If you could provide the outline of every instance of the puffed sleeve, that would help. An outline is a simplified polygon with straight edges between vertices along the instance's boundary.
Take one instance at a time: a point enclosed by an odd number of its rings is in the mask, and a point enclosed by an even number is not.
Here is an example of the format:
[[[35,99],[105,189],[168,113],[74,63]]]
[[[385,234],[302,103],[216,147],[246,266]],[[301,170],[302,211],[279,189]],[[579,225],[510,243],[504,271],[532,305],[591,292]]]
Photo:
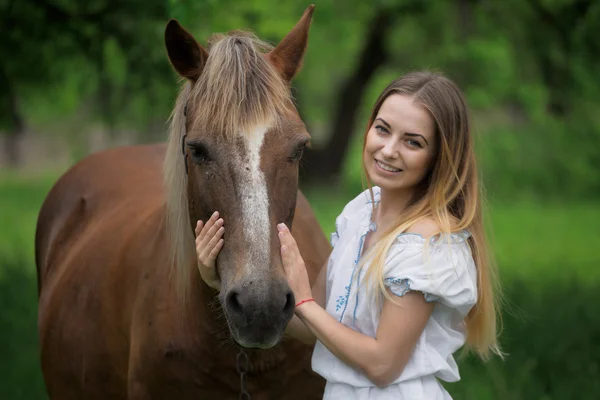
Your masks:
[[[370,209],[369,205],[373,202],[369,190],[365,190],[348,203],[347,203],[342,212],[336,219],[335,226],[335,231],[331,233],[331,245],[334,247],[347,228],[355,221],[359,220],[363,212],[367,211]],[[379,201],[380,191],[379,187],[373,187],[373,193],[375,202]]]
[[[398,237],[395,244],[390,248],[384,269],[384,282],[391,292],[398,296],[402,296],[411,291],[418,291],[424,294],[426,301],[431,302],[437,301],[466,315],[477,301],[477,282],[475,265],[467,239],[469,234],[454,234],[427,241],[418,235],[410,234],[403,234]]]

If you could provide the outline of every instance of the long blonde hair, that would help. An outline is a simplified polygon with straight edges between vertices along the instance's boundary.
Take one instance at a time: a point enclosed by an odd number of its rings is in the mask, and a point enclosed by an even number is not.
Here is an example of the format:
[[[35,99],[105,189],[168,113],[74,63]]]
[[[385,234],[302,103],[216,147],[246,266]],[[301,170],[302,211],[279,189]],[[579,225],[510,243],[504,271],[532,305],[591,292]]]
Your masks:
[[[439,234],[449,234],[467,229],[471,234],[468,241],[477,269],[478,282],[478,296],[476,304],[465,319],[467,334],[465,350],[474,350],[484,359],[488,359],[491,353],[503,356],[496,338],[500,316],[499,310],[500,288],[495,265],[489,253],[484,229],[482,205],[483,197],[479,181],[466,101],[458,88],[452,81],[440,74],[429,72],[411,72],[393,81],[380,95],[373,108],[364,137],[363,152],[365,148],[367,135],[385,99],[393,93],[410,96],[430,113],[435,123],[438,149],[430,171],[419,185],[407,207],[399,219],[369,251],[363,259],[363,265],[370,263],[365,275],[365,282],[374,280],[385,296],[389,298],[384,283],[383,272],[386,256],[396,237],[424,218],[432,218],[440,228]],[[372,196],[372,183],[365,167],[363,158],[363,173]]]

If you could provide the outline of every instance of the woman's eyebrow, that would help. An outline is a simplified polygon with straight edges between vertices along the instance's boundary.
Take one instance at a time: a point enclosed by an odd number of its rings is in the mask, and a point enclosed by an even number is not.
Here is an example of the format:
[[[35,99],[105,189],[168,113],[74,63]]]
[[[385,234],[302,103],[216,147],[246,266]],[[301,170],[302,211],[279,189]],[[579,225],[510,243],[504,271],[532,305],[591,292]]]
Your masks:
[[[388,123],[383,119],[379,117],[375,119],[378,120],[379,120],[390,129],[391,129],[391,125]]]

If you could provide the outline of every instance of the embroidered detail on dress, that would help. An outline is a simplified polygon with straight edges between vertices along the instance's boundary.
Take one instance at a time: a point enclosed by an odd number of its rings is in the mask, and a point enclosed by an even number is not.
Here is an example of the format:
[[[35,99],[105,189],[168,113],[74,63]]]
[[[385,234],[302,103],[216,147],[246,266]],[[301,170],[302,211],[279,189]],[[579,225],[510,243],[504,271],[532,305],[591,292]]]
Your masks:
[[[466,241],[471,235],[468,230],[463,230],[461,231],[443,235],[444,241],[439,243],[448,243],[446,244],[455,243],[461,243]],[[403,237],[413,237],[417,238],[421,242],[425,242],[425,238],[421,234],[409,232],[405,232],[398,234],[396,238],[399,239]],[[439,234],[433,236],[429,238],[429,244],[433,245],[437,243],[442,238]]]
[[[413,289],[410,288],[409,280],[406,278],[401,278],[391,277],[384,280],[386,284],[388,284],[389,290],[397,296],[401,297],[405,295],[405,294]],[[399,285],[402,290],[403,291],[399,293],[393,289],[399,289],[397,288],[393,288],[389,286],[390,285]]]
[[[360,291],[357,289],[356,293],[356,297],[354,310],[353,315],[353,325],[354,325],[356,320],[356,316],[359,300],[359,295]],[[360,285],[360,282],[362,271],[359,271],[359,273],[357,281],[357,285]]]
[[[357,266],[362,250],[366,233],[361,236],[358,248],[358,252],[357,256],[355,260],[353,271],[351,275],[349,285],[345,287],[346,291],[346,294],[342,296],[339,296],[336,302],[336,311],[340,311],[338,310],[343,306],[343,310],[340,316],[339,320],[341,323],[346,310],[350,293],[355,272],[356,272]],[[341,299],[343,296],[343,300]]]
[[[374,187],[373,190],[374,203],[377,204],[380,202],[380,198],[379,200],[380,194],[381,196],[380,190],[376,190]],[[368,192],[368,190],[367,190],[364,192],[367,198],[366,204],[372,204],[373,202],[371,199],[370,195]]]
[[[349,297],[350,289],[350,285],[347,285],[346,287],[345,285],[346,293],[347,294],[339,296],[336,301],[336,312],[346,305],[348,297]]]
[[[358,253],[354,262],[353,271],[351,276],[349,285],[345,286],[346,293],[337,297],[336,302],[336,312],[339,312],[343,308],[339,320],[341,323],[349,302],[349,298],[354,278],[362,252],[365,238],[369,231],[368,229],[361,237],[358,248]],[[359,292],[357,289],[356,298],[356,303],[353,312],[353,324],[355,322],[359,298]],[[375,199],[374,203],[375,205],[379,203],[380,191],[374,191],[374,195]],[[367,197],[366,205],[373,204],[368,195]],[[369,221],[372,221],[373,206],[370,211]],[[361,270],[358,276],[357,285],[361,284],[360,283]],[[332,234],[332,242],[333,240],[334,234]],[[336,233],[338,231],[336,225]]]

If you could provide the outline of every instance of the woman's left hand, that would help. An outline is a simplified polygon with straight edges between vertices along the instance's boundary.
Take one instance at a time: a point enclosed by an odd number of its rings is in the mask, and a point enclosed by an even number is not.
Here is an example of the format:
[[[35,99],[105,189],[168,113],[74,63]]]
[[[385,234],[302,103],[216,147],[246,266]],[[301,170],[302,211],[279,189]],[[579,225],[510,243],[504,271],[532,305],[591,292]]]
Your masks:
[[[281,244],[281,254],[284,270],[290,287],[294,294],[296,303],[308,299],[312,297],[312,293],[309,280],[304,261],[301,256],[295,240],[286,225],[282,223],[277,226],[279,232],[278,236]]]

